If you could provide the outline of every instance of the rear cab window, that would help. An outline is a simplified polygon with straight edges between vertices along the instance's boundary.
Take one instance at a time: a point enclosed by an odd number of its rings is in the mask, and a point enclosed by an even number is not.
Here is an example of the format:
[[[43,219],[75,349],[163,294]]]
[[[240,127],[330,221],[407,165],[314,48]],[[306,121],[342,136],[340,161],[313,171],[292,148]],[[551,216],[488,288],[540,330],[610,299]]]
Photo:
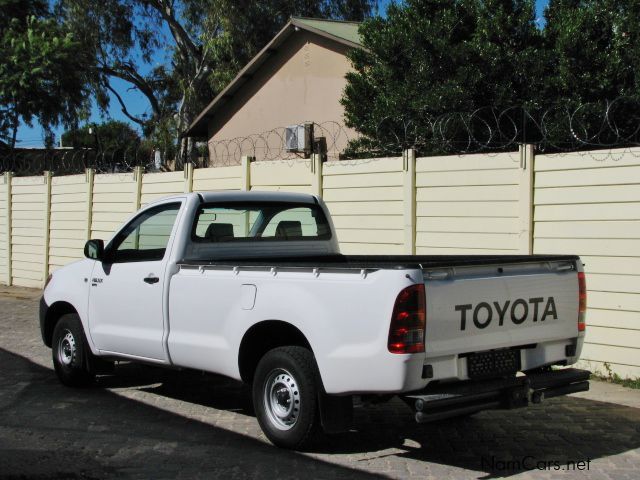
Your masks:
[[[235,242],[329,240],[331,236],[331,230],[327,219],[322,209],[317,205],[300,204],[277,202],[265,203],[237,202],[205,204],[200,206],[195,217],[191,233],[191,240],[196,243],[231,243]]]

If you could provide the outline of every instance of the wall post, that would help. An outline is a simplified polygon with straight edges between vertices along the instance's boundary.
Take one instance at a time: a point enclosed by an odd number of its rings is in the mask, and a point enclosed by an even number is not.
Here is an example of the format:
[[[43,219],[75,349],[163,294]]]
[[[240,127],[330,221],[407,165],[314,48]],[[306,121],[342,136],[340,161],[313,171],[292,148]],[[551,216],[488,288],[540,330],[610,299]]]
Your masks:
[[[43,278],[43,286],[49,275],[49,263],[50,241],[50,229],[52,190],[52,171],[44,171],[45,193],[45,207],[44,232],[44,255]]]
[[[534,145],[530,144],[521,144],[519,148],[520,163],[519,190],[519,249],[521,254],[533,254],[533,231],[534,227],[533,222],[534,204],[534,170],[535,152]]]
[[[251,191],[251,162],[255,161],[255,157],[249,156],[241,156],[241,165],[242,169],[241,178],[241,183],[240,190],[245,191]]]
[[[193,185],[194,167],[193,163],[190,162],[185,165],[184,170],[184,193],[191,193],[193,190]]]
[[[247,156],[242,156],[241,159],[241,184],[240,189],[243,191],[251,191],[251,164],[255,159],[255,157]],[[244,230],[243,234],[245,237],[248,236],[251,227],[250,222],[250,217],[249,212],[245,212],[244,217]]]
[[[86,168],[85,175],[87,186],[86,207],[87,211],[85,240],[90,240],[92,231],[92,218],[94,179],[95,174],[95,170],[91,168]]]
[[[312,193],[322,199],[323,191],[323,155],[318,153],[311,154],[311,170],[312,174],[311,187]]]
[[[5,279],[7,286],[12,286],[12,210],[12,182],[13,174],[7,171],[4,175],[4,179],[6,186],[6,199],[5,197],[7,211],[6,230],[5,238],[7,255],[7,262],[6,279]]]
[[[406,254],[415,255],[416,251],[416,157],[416,153],[415,149],[408,149],[403,151],[403,178],[404,194],[403,199],[404,247]]]
[[[144,172],[144,168],[141,166],[135,166],[133,173],[133,177],[136,182],[136,188],[134,202],[134,212],[139,211],[141,204],[142,184],[142,180]]]

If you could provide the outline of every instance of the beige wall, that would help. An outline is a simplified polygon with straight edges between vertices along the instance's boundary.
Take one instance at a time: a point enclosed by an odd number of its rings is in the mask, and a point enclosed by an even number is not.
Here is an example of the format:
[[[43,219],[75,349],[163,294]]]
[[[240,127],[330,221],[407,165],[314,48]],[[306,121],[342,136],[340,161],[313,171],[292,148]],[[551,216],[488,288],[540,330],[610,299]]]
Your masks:
[[[516,153],[420,158],[386,158],[320,163],[318,158],[251,163],[245,158],[240,166],[148,174],[136,173],[12,178],[6,174],[0,181],[0,282],[41,288],[47,273],[82,256],[82,246],[87,237],[108,239],[127,217],[145,203],[164,195],[186,191],[227,190],[277,190],[307,192],[322,195],[332,213],[342,251],[348,254],[405,254],[568,253],[581,255],[586,265],[588,293],[587,335],[584,356],[587,366],[606,374],[605,362],[618,375],[640,378],[640,166],[640,149],[576,154],[527,156],[525,148]]]
[[[284,127],[307,121],[319,123],[328,122],[343,124],[343,109],[339,102],[346,83],[344,76],[351,68],[345,55],[349,48],[335,42],[307,32],[297,32],[281,46],[278,52],[257,70],[254,77],[241,87],[234,97],[216,113],[216,119],[208,125],[211,164],[222,165],[234,164],[241,155],[253,155],[259,159],[282,154]],[[337,145],[332,145],[332,138],[327,138],[328,148],[332,154],[343,150],[349,138],[355,137],[355,131],[339,128],[335,124],[326,123],[324,135],[337,138]],[[275,134],[256,136],[273,129],[279,129]],[[316,131],[316,137],[323,135],[323,131]],[[233,142],[227,142],[232,139],[240,139]]]
[[[86,174],[54,177],[51,180],[50,223],[49,227],[50,235],[48,250],[50,272],[71,262],[82,256],[85,242],[87,236],[89,208],[88,198],[89,192]]]
[[[139,208],[140,202],[137,193],[138,186],[135,175],[130,173],[118,173],[116,174],[109,174],[95,175],[92,186],[87,187],[92,190],[90,207],[92,214],[90,220],[90,238],[107,239],[124,220]]]
[[[586,342],[582,357],[591,369],[606,373],[605,362],[615,372],[624,376],[640,376],[640,151],[617,150],[612,152],[588,152],[558,155],[540,155],[536,157],[535,176],[535,253],[576,253],[581,256],[587,273],[588,303]]]
[[[10,232],[8,225],[9,221],[8,214],[9,210],[10,198],[7,196],[10,195],[10,188],[7,183],[9,178],[5,175],[0,178],[0,282],[7,284],[11,282],[9,267],[9,258]]]
[[[10,239],[12,284],[30,287],[40,287],[45,280],[46,248],[45,238],[43,234],[46,227],[45,217],[47,210],[47,186],[44,178],[45,177],[22,177],[12,179],[11,192],[11,235]]]
[[[323,166],[323,198],[330,209],[342,252],[346,254],[395,254],[410,253],[404,245],[404,213],[405,181],[402,158],[383,158],[370,160],[356,160],[329,162]]]
[[[417,254],[454,254],[465,253],[488,254],[507,254],[530,253],[522,246],[520,218],[521,203],[529,201],[526,182],[522,182],[519,152],[492,155],[474,155],[418,158],[416,167],[417,209],[416,236]],[[520,187],[521,183],[525,184],[525,192]]]

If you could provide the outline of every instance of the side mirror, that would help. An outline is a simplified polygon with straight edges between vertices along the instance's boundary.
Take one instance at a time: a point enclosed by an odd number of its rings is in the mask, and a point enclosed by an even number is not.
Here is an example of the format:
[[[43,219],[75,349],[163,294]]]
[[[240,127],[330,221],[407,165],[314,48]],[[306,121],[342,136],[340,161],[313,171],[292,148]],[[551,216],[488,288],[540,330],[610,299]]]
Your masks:
[[[84,249],[84,253],[85,257],[91,259],[95,260],[102,261],[104,257],[104,241],[100,239],[93,239],[86,242]]]

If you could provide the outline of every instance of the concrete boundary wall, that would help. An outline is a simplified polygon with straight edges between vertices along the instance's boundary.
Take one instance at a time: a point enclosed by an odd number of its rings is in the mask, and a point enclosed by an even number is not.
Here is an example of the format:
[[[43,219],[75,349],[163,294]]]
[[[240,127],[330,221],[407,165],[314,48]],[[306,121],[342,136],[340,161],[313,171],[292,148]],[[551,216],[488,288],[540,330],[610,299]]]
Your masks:
[[[522,146],[518,152],[417,158],[413,150],[404,151],[402,157],[322,162],[319,156],[299,160],[254,162],[245,156],[239,166],[195,169],[190,165],[181,172],[145,173],[139,168],[130,173],[98,174],[89,169],[84,175],[15,177],[8,173],[0,177],[0,283],[40,288],[51,271],[82,257],[84,242],[90,238],[109,239],[117,228],[141,206],[167,195],[191,191],[234,190],[298,191],[323,196],[332,214],[344,254],[465,254],[576,253],[584,259],[589,293],[588,332],[583,356],[587,366],[602,373],[614,372],[622,376],[640,377],[640,149],[584,152],[556,155],[534,155],[533,146]]]
[[[403,211],[404,189],[403,158],[383,158],[379,159],[329,162],[323,165],[322,188],[323,198],[331,211],[342,251],[347,254],[367,253],[376,254],[394,254],[411,253],[405,248]]]
[[[530,205],[532,184],[531,169],[525,165],[527,149],[522,149],[518,152],[490,155],[471,155],[456,157],[440,157],[418,158],[416,168],[417,210],[416,233],[417,252],[423,254],[455,254],[466,253],[489,254],[508,254],[531,253]]]
[[[600,152],[585,152],[557,155],[538,155],[535,162],[534,231],[534,253],[578,253],[584,262],[589,293],[586,342],[582,357],[588,367],[605,374],[610,370],[622,376],[640,377],[640,149]]]

